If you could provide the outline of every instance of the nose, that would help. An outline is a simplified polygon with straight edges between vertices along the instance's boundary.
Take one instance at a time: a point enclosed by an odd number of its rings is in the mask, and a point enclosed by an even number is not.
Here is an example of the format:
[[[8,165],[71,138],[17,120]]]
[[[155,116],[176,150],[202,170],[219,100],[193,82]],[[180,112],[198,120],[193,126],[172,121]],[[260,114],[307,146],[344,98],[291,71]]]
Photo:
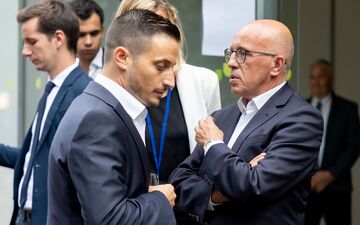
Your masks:
[[[235,68],[239,67],[240,64],[237,62],[235,54],[237,53],[233,52],[232,53],[228,62],[228,66],[231,68]]]
[[[91,46],[92,44],[92,40],[91,35],[87,34],[85,37],[85,45],[87,46]]]
[[[165,79],[163,81],[163,85],[167,87],[167,88],[170,87],[171,89],[174,88],[175,84],[175,74],[172,68],[168,74],[167,72]]]
[[[31,56],[32,52],[31,51],[27,45],[28,44],[24,44],[23,46],[22,53],[23,56],[27,57]]]

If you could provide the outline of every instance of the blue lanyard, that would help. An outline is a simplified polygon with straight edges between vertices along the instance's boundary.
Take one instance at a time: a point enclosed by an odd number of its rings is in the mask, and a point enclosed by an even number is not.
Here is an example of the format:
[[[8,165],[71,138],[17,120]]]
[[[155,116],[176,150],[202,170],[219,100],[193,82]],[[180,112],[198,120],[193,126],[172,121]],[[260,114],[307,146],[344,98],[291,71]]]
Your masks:
[[[152,150],[156,166],[156,173],[158,177],[160,173],[160,168],[163,156],[164,145],[166,132],[168,116],[170,107],[171,91],[170,87],[169,89],[168,87],[167,94],[166,104],[164,116],[162,124],[161,134],[159,150],[159,154],[157,154],[155,139],[152,125],[151,121],[150,116],[151,115],[147,114],[146,119],[147,124],[149,129],[149,133],[150,137]]]

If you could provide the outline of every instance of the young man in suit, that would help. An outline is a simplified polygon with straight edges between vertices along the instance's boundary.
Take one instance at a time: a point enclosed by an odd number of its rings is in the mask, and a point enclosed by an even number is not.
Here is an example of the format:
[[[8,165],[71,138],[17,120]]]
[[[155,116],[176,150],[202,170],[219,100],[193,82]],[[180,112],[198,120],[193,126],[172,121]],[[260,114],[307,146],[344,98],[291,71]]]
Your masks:
[[[51,147],[49,159],[49,197],[48,224],[54,225],[111,224],[129,224],[138,225],[175,224],[175,219],[172,208],[176,196],[172,185],[168,184],[151,186],[149,161],[145,145],[145,118],[147,114],[146,106],[153,106],[158,105],[163,94],[170,88],[174,86],[174,67],[178,61],[181,37],[177,27],[160,16],[152,12],[144,10],[130,10],[123,15],[114,19],[107,32],[105,44],[105,62],[103,70],[78,98],[73,102],[60,125]]]
[[[21,31],[24,43],[22,53],[25,57],[29,58],[38,70],[47,72],[49,80],[44,94],[39,103],[38,109],[33,122],[28,132],[21,148],[14,148],[4,145],[0,145],[0,164],[14,169],[14,209],[11,224],[31,224],[41,225],[46,224],[47,208],[47,190],[48,156],[51,143],[61,119],[72,101],[77,96],[84,90],[91,79],[83,73],[75,59],[77,41],[79,34],[78,22],[76,16],[69,6],[60,1],[52,0],[30,6],[20,11],[16,17],[21,26]]]
[[[338,224],[347,225],[351,225],[351,196],[352,188],[351,169],[358,157],[359,153],[359,140],[358,133],[359,127],[358,106],[357,104],[335,94],[333,89],[334,77],[334,72],[331,65],[327,60],[319,59],[310,66],[309,75],[309,85],[312,97],[308,101],[320,111],[324,119],[324,132],[317,163],[319,169],[311,179],[311,193],[309,197],[305,217],[305,225],[319,225],[323,215],[327,225],[334,225]]]
[[[316,159],[322,136],[322,119],[320,114],[300,96],[292,90],[286,81],[286,75],[291,64],[293,53],[293,40],[289,29],[282,23],[272,20],[257,20],[246,25],[234,36],[231,47],[225,50],[225,59],[231,69],[230,85],[232,93],[240,97],[238,102],[214,113],[212,117],[200,120],[196,129],[196,138],[198,145],[195,150],[170,176],[170,181],[175,187],[177,196],[176,205],[179,209],[186,211],[198,222],[206,222],[210,225],[240,225],[277,225],[281,224],[300,225],[304,223],[305,200],[310,188],[310,177],[314,171]],[[257,166],[252,166],[251,160],[258,155],[261,156]]]
[[[78,17],[79,21],[80,36],[77,45],[77,55],[80,61],[79,62],[81,68],[93,79],[95,79],[96,75],[100,72],[103,66],[104,56],[104,51],[101,46],[101,42],[104,35],[104,29],[103,25],[104,19],[104,15],[103,11],[99,5],[95,1],[91,0],[73,0],[68,2]]]

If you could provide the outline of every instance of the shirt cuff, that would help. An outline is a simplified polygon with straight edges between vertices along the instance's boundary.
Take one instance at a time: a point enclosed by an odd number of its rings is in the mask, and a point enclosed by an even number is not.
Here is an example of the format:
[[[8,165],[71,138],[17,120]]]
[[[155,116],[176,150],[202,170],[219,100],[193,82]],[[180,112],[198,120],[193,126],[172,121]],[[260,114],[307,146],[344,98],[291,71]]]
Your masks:
[[[204,156],[205,156],[211,147],[216,144],[223,143],[225,143],[221,140],[215,140],[213,139],[211,140],[205,144],[203,148],[204,148]]]
[[[207,210],[214,211],[214,206],[221,205],[216,203],[215,203],[211,201],[211,195],[210,195],[207,207]]]

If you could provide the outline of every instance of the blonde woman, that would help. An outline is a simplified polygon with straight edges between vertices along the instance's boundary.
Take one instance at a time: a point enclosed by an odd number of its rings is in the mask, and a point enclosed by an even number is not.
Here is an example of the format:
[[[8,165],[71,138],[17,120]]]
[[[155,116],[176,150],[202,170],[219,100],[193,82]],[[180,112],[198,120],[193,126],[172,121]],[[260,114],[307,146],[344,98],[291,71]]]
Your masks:
[[[149,108],[149,115],[147,119],[146,142],[148,151],[151,161],[151,165],[154,172],[160,183],[166,183],[169,176],[173,169],[189,155],[195,147],[196,143],[194,129],[200,119],[205,117],[221,107],[220,100],[219,83],[216,74],[211,70],[201,67],[186,64],[182,53],[176,71],[176,85],[169,95],[164,96],[159,106],[155,107]],[[177,26],[179,29],[183,40],[184,36],[177,11],[175,7],[165,0],[122,0],[116,14],[116,17],[131,9],[144,9],[152,11],[164,17]],[[182,42],[182,48],[185,42]]]

